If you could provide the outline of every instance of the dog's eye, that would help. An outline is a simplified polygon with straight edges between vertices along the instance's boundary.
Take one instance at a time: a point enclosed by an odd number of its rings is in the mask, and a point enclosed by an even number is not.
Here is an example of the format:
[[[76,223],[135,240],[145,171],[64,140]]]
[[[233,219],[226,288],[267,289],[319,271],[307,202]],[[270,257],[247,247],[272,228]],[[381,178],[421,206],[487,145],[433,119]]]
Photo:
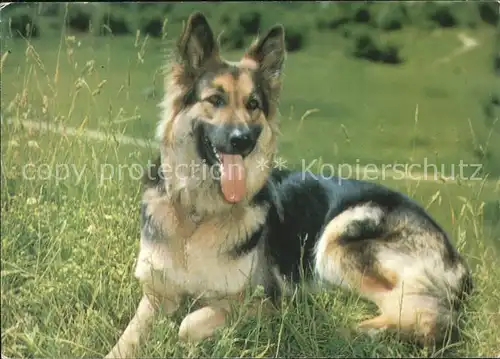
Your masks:
[[[215,107],[218,108],[222,107],[225,105],[225,101],[223,97],[219,95],[213,95],[209,97],[205,100],[207,101]]]
[[[247,103],[247,109],[251,111],[258,109],[260,106],[259,102],[255,99],[250,99]]]

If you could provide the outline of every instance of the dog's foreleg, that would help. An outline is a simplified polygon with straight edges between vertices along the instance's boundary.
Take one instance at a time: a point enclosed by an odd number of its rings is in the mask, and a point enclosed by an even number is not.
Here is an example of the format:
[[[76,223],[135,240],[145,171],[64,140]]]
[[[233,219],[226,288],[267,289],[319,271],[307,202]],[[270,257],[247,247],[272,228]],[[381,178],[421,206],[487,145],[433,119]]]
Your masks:
[[[230,310],[230,304],[228,300],[221,300],[212,303],[193,312],[187,315],[180,324],[179,337],[181,340],[197,342],[213,335],[216,330],[222,327],[226,324],[226,318]]]
[[[116,344],[106,357],[107,358],[127,358],[134,357],[136,351],[140,340],[148,331],[155,313],[157,312],[158,301],[154,297],[144,294],[139,304],[135,314]]]
[[[149,333],[151,324],[154,316],[158,311],[160,304],[163,304],[164,310],[169,314],[173,312],[177,307],[179,303],[175,300],[168,300],[164,298],[160,298],[152,294],[144,294],[139,304],[135,314],[116,344],[106,357],[107,358],[130,358],[134,357],[141,340]]]

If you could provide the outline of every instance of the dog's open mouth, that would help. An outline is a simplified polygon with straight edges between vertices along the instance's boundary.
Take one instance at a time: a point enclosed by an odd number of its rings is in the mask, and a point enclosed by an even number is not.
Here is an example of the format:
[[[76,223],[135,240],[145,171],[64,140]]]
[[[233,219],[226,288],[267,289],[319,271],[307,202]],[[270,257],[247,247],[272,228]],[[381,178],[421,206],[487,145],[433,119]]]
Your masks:
[[[245,169],[242,155],[238,154],[229,154],[219,151],[211,142],[208,137],[202,134],[202,147],[201,156],[212,170],[209,172],[214,178],[219,180],[223,196],[228,202],[235,203],[240,201],[246,196],[246,186]]]

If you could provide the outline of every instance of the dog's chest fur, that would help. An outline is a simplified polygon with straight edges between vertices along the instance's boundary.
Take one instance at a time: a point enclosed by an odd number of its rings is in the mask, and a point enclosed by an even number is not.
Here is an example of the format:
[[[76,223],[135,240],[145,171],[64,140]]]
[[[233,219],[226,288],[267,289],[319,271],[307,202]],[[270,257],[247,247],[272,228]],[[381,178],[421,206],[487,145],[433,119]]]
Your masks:
[[[143,226],[141,236],[141,246],[135,274],[145,284],[154,285],[156,291],[165,291],[168,296],[168,287],[175,287],[176,291],[194,295],[213,296],[239,293],[251,282],[259,281],[257,273],[259,258],[259,251],[251,251],[247,254],[239,256],[231,255],[231,250],[240,245],[262,226],[266,217],[266,209],[261,207],[236,207],[227,213],[197,218],[192,218],[175,207],[155,190],[148,190],[144,197]]]

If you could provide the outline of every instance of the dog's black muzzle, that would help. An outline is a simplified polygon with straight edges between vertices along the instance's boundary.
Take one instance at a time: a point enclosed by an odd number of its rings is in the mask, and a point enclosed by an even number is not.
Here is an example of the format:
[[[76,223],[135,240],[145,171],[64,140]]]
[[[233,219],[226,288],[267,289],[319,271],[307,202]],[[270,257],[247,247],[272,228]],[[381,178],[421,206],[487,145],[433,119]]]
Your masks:
[[[262,125],[241,123],[217,125],[204,122],[200,122],[197,129],[198,135],[198,149],[202,158],[206,160],[209,165],[220,163],[220,154],[226,154],[241,155],[243,158],[252,152],[255,147],[262,130]]]

